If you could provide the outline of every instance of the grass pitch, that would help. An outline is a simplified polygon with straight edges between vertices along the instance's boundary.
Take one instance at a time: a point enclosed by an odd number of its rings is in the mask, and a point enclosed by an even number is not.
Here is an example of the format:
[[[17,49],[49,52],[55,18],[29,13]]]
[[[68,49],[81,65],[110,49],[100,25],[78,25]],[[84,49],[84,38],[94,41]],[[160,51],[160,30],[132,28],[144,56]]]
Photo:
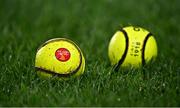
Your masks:
[[[37,0],[0,0],[0,106],[180,106],[180,52],[179,48],[180,38],[180,27],[179,0],[141,0],[137,1],[133,0],[125,0],[123,1],[117,0]],[[155,63],[141,69],[137,69],[119,70],[119,72],[112,71],[107,54],[108,43],[114,33],[120,28],[129,25],[134,25],[146,28],[154,34],[158,44],[158,57]],[[83,52],[86,59],[86,69],[84,75],[78,78],[67,81],[41,80],[36,74],[34,67],[34,61],[37,48],[44,42],[49,39],[58,37],[69,38],[78,44]]]

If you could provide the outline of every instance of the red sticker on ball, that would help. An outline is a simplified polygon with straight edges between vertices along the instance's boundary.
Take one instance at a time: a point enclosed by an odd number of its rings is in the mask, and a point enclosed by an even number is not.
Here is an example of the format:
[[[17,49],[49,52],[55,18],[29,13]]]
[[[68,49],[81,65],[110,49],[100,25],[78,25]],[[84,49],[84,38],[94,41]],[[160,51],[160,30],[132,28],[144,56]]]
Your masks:
[[[65,62],[69,60],[71,55],[69,51],[70,50],[68,50],[65,48],[60,48],[56,50],[55,54],[56,58],[60,61]]]

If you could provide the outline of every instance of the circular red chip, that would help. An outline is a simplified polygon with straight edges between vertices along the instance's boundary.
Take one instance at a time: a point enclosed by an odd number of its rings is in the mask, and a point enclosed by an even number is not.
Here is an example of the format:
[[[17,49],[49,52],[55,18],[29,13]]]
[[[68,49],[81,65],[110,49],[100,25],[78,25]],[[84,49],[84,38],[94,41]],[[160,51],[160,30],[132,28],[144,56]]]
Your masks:
[[[65,48],[60,48],[56,50],[55,55],[58,60],[64,62],[69,60],[71,55],[69,51]]]

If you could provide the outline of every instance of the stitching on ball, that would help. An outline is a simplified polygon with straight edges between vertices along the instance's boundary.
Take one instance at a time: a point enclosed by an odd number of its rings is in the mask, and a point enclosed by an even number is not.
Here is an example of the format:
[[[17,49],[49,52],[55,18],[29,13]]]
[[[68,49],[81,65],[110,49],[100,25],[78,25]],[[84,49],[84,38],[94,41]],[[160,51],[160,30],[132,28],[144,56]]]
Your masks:
[[[115,65],[115,69],[113,70],[118,71],[121,65],[124,61],[126,57],[128,50],[129,44],[129,40],[128,35],[126,31],[122,29],[123,30],[120,30],[124,35],[126,43],[126,47],[124,53],[119,61],[117,65]]]
[[[152,33],[148,33],[144,40],[142,50],[142,57],[141,55],[142,61],[142,62],[143,67],[146,63],[145,58],[145,50],[146,44],[148,40],[152,35]]]

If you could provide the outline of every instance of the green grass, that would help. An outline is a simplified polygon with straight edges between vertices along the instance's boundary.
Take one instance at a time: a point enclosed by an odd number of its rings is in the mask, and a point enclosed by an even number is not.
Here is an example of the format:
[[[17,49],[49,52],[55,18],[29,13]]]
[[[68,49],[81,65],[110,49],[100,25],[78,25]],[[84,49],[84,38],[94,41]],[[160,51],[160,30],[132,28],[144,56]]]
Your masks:
[[[0,106],[180,106],[180,51],[179,47],[180,39],[180,13],[179,0],[141,0],[137,1],[133,0],[52,0],[0,0]],[[148,29],[154,34],[157,41],[159,50],[158,57],[155,63],[151,64],[143,69],[135,69],[121,70],[117,72],[112,71],[107,54],[108,43],[114,33],[120,28],[129,25],[137,25]],[[86,67],[85,72],[81,77],[65,81],[43,80],[38,77],[34,69],[34,61],[37,48],[44,42],[47,40],[56,37],[63,37],[68,38],[76,42],[80,47],[83,52],[86,59]]]

